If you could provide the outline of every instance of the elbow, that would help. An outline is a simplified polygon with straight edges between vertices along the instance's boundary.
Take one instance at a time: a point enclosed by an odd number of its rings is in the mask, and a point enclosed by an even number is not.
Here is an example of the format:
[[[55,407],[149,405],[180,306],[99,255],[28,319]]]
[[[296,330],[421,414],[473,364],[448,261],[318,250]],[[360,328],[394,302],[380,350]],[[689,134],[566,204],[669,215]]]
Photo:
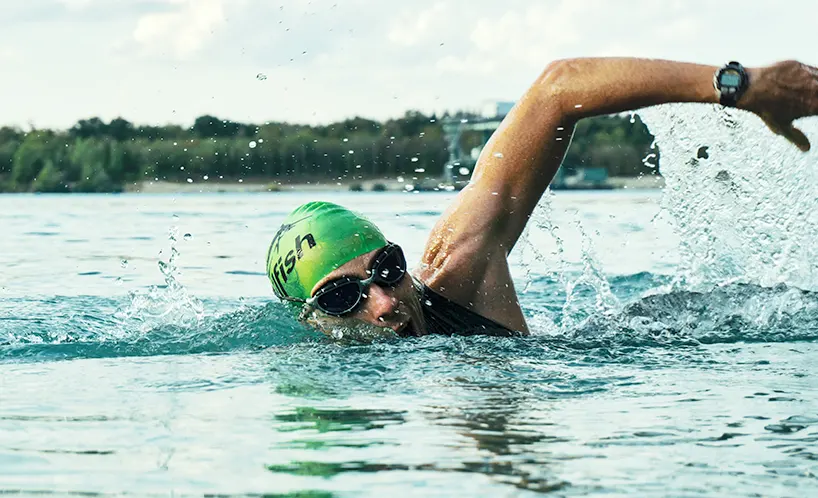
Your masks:
[[[572,117],[578,109],[573,106],[576,99],[573,94],[576,86],[576,80],[577,68],[575,59],[560,59],[550,62],[535,81],[534,89],[541,100],[557,110],[561,117],[560,121],[572,121]]]

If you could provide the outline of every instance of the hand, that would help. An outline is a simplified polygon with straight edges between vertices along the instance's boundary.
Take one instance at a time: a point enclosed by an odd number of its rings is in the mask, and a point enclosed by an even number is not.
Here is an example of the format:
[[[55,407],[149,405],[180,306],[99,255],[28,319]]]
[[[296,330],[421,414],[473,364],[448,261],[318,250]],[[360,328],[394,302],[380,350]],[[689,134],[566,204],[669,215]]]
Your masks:
[[[802,117],[818,115],[818,68],[790,60],[777,63],[767,67],[749,70],[750,85],[746,93],[739,101],[739,107],[757,114],[773,132],[786,138],[804,152],[810,151],[810,142],[803,132],[793,126],[793,121]]]

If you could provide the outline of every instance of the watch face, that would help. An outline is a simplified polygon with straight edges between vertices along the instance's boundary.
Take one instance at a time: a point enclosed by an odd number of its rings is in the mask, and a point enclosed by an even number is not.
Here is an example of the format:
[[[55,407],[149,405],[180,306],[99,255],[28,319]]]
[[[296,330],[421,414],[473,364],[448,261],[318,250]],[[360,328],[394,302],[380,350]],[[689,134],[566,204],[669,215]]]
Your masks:
[[[741,80],[741,76],[737,72],[727,71],[722,73],[719,79],[720,85],[727,87],[736,87],[740,86]]]

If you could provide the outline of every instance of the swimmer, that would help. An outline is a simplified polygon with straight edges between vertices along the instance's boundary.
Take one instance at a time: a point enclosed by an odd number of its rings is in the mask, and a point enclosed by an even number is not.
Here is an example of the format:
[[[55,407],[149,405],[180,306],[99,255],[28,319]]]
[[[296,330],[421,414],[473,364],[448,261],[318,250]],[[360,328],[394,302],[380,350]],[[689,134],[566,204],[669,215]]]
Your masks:
[[[419,266],[410,273],[402,250],[364,217],[344,207],[324,202],[311,202],[297,208],[287,217],[273,238],[267,254],[267,272],[276,296],[296,309],[301,320],[330,335],[333,328],[362,323],[403,337],[433,334],[483,334],[505,336],[530,334],[509,270],[508,258],[539,200],[554,177],[569,146],[576,123],[583,118],[633,110],[666,103],[709,103],[746,110],[761,118],[773,133],[783,136],[804,152],[810,149],[809,139],[792,124],[795,119],[818,114],[818,69],[795,61],[784,61],[763,67],[745,68],[735,61],[721,67],[671,61],[628,58],[584,58],[556,61],[548,65],[512,109],[484,147],[469,183],[442,215],[430,233]]]

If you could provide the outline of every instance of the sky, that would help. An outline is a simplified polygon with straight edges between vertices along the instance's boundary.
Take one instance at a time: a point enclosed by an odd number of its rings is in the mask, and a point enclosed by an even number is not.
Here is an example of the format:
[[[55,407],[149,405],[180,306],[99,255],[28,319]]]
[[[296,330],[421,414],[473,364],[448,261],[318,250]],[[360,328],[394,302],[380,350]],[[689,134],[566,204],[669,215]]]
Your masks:
[[[384,120],[416,109],[427,113],[460,110],[478,111],[490,100],[517,100],[549,62],[559,58],[597,56],[651,57],[719,65],[733,59],[751,67],[791,58],[818,65],[818,1],[718,0],[275,0],[5,0],[0,3],[0,125],[65,129],[81,119],[97,116],[105,120],[121,117],[141,125],[189,124],[204,113],[244,123],[282,122],[324,124],[355,116]]]

